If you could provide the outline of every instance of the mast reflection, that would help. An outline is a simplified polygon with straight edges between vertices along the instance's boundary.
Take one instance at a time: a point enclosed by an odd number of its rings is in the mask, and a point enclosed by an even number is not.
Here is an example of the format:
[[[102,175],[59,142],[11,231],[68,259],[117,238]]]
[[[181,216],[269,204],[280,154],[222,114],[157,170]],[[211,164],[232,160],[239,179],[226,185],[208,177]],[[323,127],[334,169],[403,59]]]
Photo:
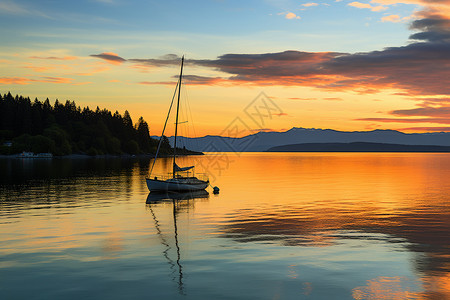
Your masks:
[[[209,199],[209,193],[203,189],[199,191],[195,191],[182,193],[174,192],[161,193],[150,192],[147,197],[146,203],[152,215],[157,233],[164,248],[163,255],[169,264],[171,272],[173,276],[172,279],[177,285],[178,291],[180,295],[186,295],[183,280],[183,267],[181,261],[181,249],[179,245],[177,219],[178,214],[185,206],[194,203],[189,201],[186,203],[187,200],[204,199]],[[161,226],[152,207],[164,202],[167,203],[172,203],[173,229],[176,254],[176,259],[174,260],[170,258],[169,253],[172,248],[161,230]]]

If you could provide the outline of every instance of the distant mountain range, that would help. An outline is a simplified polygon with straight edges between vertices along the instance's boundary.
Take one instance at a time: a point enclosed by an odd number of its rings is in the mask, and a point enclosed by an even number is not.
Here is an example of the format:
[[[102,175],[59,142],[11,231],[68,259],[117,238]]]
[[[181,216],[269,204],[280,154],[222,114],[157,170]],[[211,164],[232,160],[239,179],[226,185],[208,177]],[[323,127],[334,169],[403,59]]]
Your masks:
[[[412,133],[408,134],[393,130],[354,131],[350,132],[327,129],[315,129],[297,128],[296,127],[284,132],[260,132],[240,138],[235,138],[209,135],[197,138],[193,138],[179,137],[178,141],[179,145],[183,145],[188,149],[196,151],[209,152],[255,152],[266,151],[271,148],[278,146],[282,146],[295,144],[318,143],[350,143],[359,142],[389,144],[416,145],[450,146],[450,133],[443,132],[429,133]],[[169,137],[169,141],[173,146],[173,137]]]

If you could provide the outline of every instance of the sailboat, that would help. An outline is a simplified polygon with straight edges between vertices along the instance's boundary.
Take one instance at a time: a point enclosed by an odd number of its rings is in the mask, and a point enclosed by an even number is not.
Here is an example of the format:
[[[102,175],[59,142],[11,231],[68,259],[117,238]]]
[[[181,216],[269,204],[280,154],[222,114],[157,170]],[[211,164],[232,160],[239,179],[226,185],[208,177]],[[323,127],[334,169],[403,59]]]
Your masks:
[[[179,78],[166,120],[154,160],[149,175],[146,179],[147,186],[150,192],[156,191],[159,192],[179,192],[205,190],[209,184],[209,180],[206,175],[202,174],[203,178],[196,177],[194,170],[195,166],[179,167],[176,162],[177,154],[176,155],[177,147],[177,141],[178,121],[180,102],[181,86],[183,73],[184,57],[183,55],[181,62],[181,68]],[[166,126],[173,105],[173,101],[177,92],[176,116],[173,155],[173,164],[172,173],[161,176],[151,176],[159,151]]]

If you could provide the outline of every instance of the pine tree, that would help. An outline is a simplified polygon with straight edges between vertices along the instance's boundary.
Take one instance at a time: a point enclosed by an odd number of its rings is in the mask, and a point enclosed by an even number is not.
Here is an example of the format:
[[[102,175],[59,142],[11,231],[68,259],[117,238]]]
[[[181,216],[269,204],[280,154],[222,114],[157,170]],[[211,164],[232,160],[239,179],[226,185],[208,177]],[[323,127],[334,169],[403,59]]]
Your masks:
[[[137,140],[141,150],[147,153],[150,152],[150,148],[151,146],[150,141],[149,128],[147,123],[143,118],[141,115],[136,125],[137,133]]]

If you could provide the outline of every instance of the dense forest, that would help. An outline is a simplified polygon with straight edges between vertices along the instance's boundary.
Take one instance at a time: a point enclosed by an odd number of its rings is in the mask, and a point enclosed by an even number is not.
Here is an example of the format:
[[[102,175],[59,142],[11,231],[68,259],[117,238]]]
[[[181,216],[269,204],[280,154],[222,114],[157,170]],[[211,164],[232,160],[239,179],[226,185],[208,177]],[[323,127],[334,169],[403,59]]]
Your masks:
[[[36,98],[33,102],[28,98],[16,95],[15,97],[8,93],[0,97],[0,154],[12,154],[27,151],[37,153],[44,153],[48,152],[57,155],[81,154],[96,155],[111,154],[115,155],[128,154],[148,154],[156,152],[158,141],[150,137],[148,124],[141,116],[135,125],[129,114],[126,110],[123,116],[117,111],[113,114],[108,110],[97,107],[94,111],[87,107],[82,108],[73,101],[67,100],[64,104],[56,100],[53,106],[47,98],[43,103]],[[168,154],[172,151],[168,139],[164,137],[161,147],[161,153]]]

